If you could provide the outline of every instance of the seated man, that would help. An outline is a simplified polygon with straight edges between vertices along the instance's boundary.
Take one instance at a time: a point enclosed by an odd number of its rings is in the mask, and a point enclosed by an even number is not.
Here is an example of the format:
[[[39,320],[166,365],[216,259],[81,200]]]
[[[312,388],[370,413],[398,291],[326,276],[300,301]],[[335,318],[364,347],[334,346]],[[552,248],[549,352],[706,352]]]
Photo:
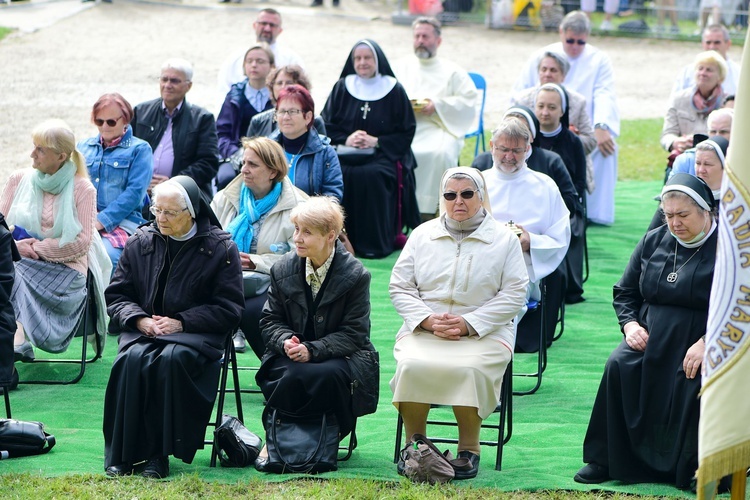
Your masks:
[[[720,24],[712,24],[707,26],[702,33],[701,42],[703,51],[708,51],[713,50],[719,53],[725,60],[727,67],[727,73],[722,85],[722,89],[725,95],[732,95],[736,94],[738,87],[740,71],[740,64],[728,58],[728,53],[731,46],[731,39],[730,34],[727,28]],[[690,63],[683,67],[675,81],[672,90],[672,95],[695,85],[695,71],[694,64]]]
[[[192,178],[205,193],[210,197],[212,193],[211,182],[215,176],[218,168],[218,138],[213,114],[202,108],[188,103],[185,98],[192,85],[193,68],[191,62],[181,59],[170,59],[162,65],[160,80],[160,98],[144,102],[135,107],[131,126],[135,136],[148,142],[153,150],[153,176],[148,191],[158,184],[176,175],[185,175]]]
[[[535,172],[527,167],[525,157],[531,147],[531,136],[527,128],[514,118],[504,120],[493,134],[491,143],[494,165],[485,174],[493,218],[502,223],[514,223],[520,231],[519,237],[525,260],[530,284],[529,297],[540,299],[539,281],[551,274],[550,279],[556,279],[559,266],[566,254],[570,240],[569,212],[555,183],[548,176]],[[549,342],[553,333],[558,309],[562,300],[562,286],[548,284],[548,295],[546,322]],[[540,347],[534,335],[526,335],[520,329],[516,339],[516,350],[522,352],[533,352]]]

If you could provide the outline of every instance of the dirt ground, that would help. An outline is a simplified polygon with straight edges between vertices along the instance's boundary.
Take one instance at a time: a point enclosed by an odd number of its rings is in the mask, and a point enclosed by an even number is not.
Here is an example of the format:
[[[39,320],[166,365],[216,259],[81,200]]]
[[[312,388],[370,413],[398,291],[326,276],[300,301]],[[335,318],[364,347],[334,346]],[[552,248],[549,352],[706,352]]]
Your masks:
[[[122,93],[133,105],[158,96],[158,79],[161,62],[170,57],[184,57],[195,63],[194,83],[187,100],[217,112],[223,98],[215,88],[219,67],[227,56],[255,41],[251,26],[258,9],[271,5],[283,13],[284,31],[278,40],[300,54],[311,77],[317,109],[321,109],[339,74],[353,43],[367,36],[379,42],[391,61],[411,52],[410,27],[392,24],[390,17],[391,9],[386,3],[343,0],[341,9],[331,8],[327,0],[324,9],[309,9],[307,0],[282,0],[271,2],[220,5],[210,0],[187,0],[177,5],[114,0],[112,4],[97,4],[31,33],[18,33],[0,42],[0,185],[12,169],[30,165],[30,130],[40,121],[52,117],[64,119],[75,129],[77,139],[88,137],[97,131],[90,121],[90,108],[101,93],[116,91]],[[594,44],[608,52],[615,68],[616,87],[622,118],[663,117],[672,83],[679,69],[701,49],[698,44],[652,40],[591,37]],[[557,34],[491,30],[478,25],[445,27],[440,55],[460,63],[468,70],[484,74],[489,86],[485,114],[488,128],[492,126],[506,106],[512,85],[528,56],[541,46],[556,41]],[[731,57],[739,61],[741,51],[733,47]],[[4,10],[0,9],[0,26],[3,22]],[[28,8],[28,15],[40,15]]]

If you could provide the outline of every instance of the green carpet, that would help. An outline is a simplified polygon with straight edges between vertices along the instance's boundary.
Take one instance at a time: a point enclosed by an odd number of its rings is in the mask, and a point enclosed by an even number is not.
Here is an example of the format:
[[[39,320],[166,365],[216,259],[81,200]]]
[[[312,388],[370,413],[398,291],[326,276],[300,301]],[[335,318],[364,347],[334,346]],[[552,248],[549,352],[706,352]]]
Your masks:
[[[659,182],[620,182],[617,187],[617,223],[612,227],[590,227],[588,233],[590,277],[585,284],[586,302],[567,307],[564,334],[549,351],[549,361],[540,391],[533,395],[513,398],[513,435],[504,452],[503,471],[493,471],[495,449],[484,448],[480,476],[464,485],[496,487],[501,490],[596,489],[664,496],[686,496],[683,492],[667,486],[654,484],[628,485],[612,482],[593,487],[576,484],[571,478],[582,464],[582,442],[595,394],[607,356],[622,338],[611,304],[613,284],[619,277],[635,244],[644,232],[656,207],[652,197],[660,188]],[[49,455],[1,461],[0,472],[28,472],[45,476],[103,472],[102,400],[116,346],[113,338],[109,336],[103,359],[89,366],[82,381],[72,386],[22,386],[11,395],[14,418],[43,421],[59,443]],[[380,352],[382,364],[380,405],[377,413],[360,419],[358,425],[359,446],[350,461],[341,463],[339,471],[326,477],[350,477],[395,480],[399,478],[392,463],[396,413],[390,402],[389,380],[396,368],[392,353],[393,340],[401,322],[390,303],[387,288],[391,268],[396,259],[395,254],[387,259],[365,262],[372,275],[372,340]],[[205,480],[228,482],[244,481],[250,479],[280,480],[284,478],[260,475],[252,468],[241,470],[208,467],[209,451],[200,451],[191,466],[172,459],[172,474],[197,473]],[[247,426],[259,434],[262,396],[247,394],[242,397]],[[22,377],[49,375],[60,368],[23,365]],[[536,364],[532,355],[518,355],[515,368],[517,372],[531,371]],[[531,382],[517,377],[514,381],[516,389],[522,389]],[[252,365],[253,354],[242,354],[240,363]],[[249,386],[253,374],[245,372],[243,378]],[[70,348],[70,354],[81,348],[77,340]],[[234,412],[231,402],[227,411]]]

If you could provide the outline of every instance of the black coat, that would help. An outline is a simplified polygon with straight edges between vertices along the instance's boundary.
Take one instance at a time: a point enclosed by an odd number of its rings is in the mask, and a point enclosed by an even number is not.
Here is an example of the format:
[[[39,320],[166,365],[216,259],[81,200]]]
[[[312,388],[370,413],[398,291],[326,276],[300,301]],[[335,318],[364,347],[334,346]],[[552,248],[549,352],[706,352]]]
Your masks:
[[[14,359],[13,348],[13,340],[16,329],[16,318],[10,298],[14,282],[15,274],[14,261],[20,259],[14,240],[2,214],[0,214],[0,386],[6,385],[11,382]]]
[[[173,120],[172,136],[174,152],[174,163],[172,176],[183,175],[191,177],[208,196],[212,197],[211,181],[216,175],[219,163],[218,138],[214,116],[203,108],[192,105],[185,100]],[[134,113],[131,125],[135,136],[148,142],[154,152],[160,142],[168,124],[168,120],[162,109],[162,99],[159,98],[136,105]]]
[[[346,251],[341,243],[337,242],[336,253],[326,277],[326,283],[316,313],[313,327],[315,339],[304,342],[310,353],[312,362],[319,362],[334,358],[346,358],[352,377],[354,415],[359,416],[374,412],[377,407],[379,384],[379,368],[377,352],[370,341],[370,274],[359,261]],[[264,364],[271,356],[285,356],[283,345],[284,341],[305,330],[308,317],[308,305],[306,297],[305,260],[291,253],[271,268],[271,284],[260,324],[263,337],[266,344],[266,352],[263,359]]]
[[[243,285],[239,253],[229,234],[209,224],[206,218],[198,218],[198,233],[173,257],[164,294],[162,310],[164,315],[182,321],[184,332],[159,337],[165,341],[191,346],[211,359],[219,359],[222,355],[225,337],[238,326],[244,305]],[[105,293],[110,319],[110,332],[120,332],[120,351],[143,336],[135,327],[136,319],[154,314],[153,302],[156,296],[160,272],[165,268],[167,240],[152,223],[141,227],[127,242],[111,282]]]

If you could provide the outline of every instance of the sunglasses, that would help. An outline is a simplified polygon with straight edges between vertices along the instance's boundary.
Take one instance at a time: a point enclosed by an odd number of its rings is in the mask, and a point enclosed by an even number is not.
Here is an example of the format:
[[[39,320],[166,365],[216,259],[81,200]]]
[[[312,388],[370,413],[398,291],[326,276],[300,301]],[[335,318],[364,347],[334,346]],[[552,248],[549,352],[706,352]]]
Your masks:
[[[120,117],[116,119],[109,119],[105,120],[101,119],[94,119],[94,122],[96,126],[100,127],[104,125],[105,123],[110,127],[114,127],[122,117]]]
[[[582,46],[586,44],[588,42],[585,40],[577,39],[573,39],[571,38],[565,40],[566,43],[571,45],[576,44],[580,46]]]
[[[474,193],[479,190],[466,190],[459,193],[453,192],[447,192],[443,193],[443,196],[446,201],[454,201],[459,196],[465,200],[471,199],[474,197]]]

